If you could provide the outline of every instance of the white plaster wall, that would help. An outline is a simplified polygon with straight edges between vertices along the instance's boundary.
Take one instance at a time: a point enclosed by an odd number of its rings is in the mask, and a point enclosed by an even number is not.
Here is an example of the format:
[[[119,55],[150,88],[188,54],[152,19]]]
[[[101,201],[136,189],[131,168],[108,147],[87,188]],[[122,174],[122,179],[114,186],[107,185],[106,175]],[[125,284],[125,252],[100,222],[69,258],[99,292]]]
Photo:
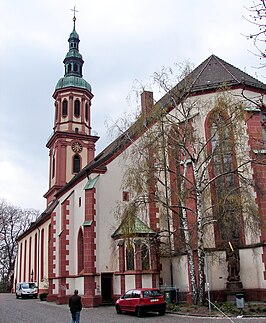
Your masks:
[[[84,295],[84,277],[77,277],[75,280],[75,290],[76,288],[79,292],[79,294]]]
[[[44,229],[44,280],[39,283],[39,288],[48,288],[48,259],[49,241],[48,242],[49,234],[49,224],[51,223],[49,219],[49,221],[46,221],[40,228],[41,231],[43,227]]]
[[[240,277],[243,284],[243,289],[265,288],[266,284],[263,275],[264,266],[263,265],[261,256],[262,254],[262,247],[251,249],[245,249],[239,250],[240,262]],[[210,290],[222,290],[226,289],[226,286],[228,274],[226,255],[224,251],[219,252],[215,252],[208,256],[208,274],[210,285]],[[206,271],[206,265],[205,268]]]
[[[142,275],[142,287],[145,288],[151,288],[152,286],[152,275],[150,274],[145,274],[147,275]]]
[[[264,269],[264,265],[262,262],[262,255],[263,251],[262,246],[258,248],[250,249],[246,249],[240,250],[240,275],[243,285],[244,289],[248,289],[248,288],[252,289],[257,288],[266,288],[266,282],[264,279],[263,275]]]
[[[67,260],[69,260],[69,264],[67,267],[68,270],[70,275],[75,275],[77,266],[76,263],[77,261],[76,256],[77,250],[77,246],[75,238],[76,234],[75,229],[75,214],[78,209],[79,208],[75,208],[75,198],[74,200],[75,195],[75,191],[74,191],[69,198],[69,206],[68,204],[69,216],[68,214],[69,224],[68,223],[67,227],[69,230],[69,235],[66,237],[69,242],[69,245],[67,245],[67,250],[68,248],[69,253],[66,257]]]
[[[77,275],[78,266],[77,249],[77,243],[79,230],[81,227],[83,231],[84,218],[85,198],[85,194],[84,187],[88,179],[84,179],[84,180],[78,183],[75,187],[73,191],[68,192],[60,199],[61,203],[68,197],[70,203],[68,207],[69,213],[68,217],[69,219],[69,223],[66,228],[69,228],[69,234],[68,238],[69,240],[69,244],[67,247],[69,251],[69,255],[66,257],[69,261],[69,265],[67,269],[69,269],[69,275]],[[81,205],[79,208],[79,198],[81,198]],[[70,192],[72,192],[70,196]],[[61,219],[61,213],[60,216]],[[57,218],[58,220],[58,215]]]
[[[226,255],[224,251],[220,251],[222,252],[216,252],[209,255],[204,259],[207,259],[207,265],[205,262],[205,274],[207,273],[206,278],[208,275],[210,291],[211,290],[224,290],[226,287],[227,278],[228,274],[227,269]],[[207,284],[206,286],[206,291],[207,289]],[[207,266],[208,268],[208,273],[207,270]]]
[[[74,254],[77,258],[72,260],[75,265],[74,270],[74,274],[78,274],[77,271],[78,270],[77,247],[78,235],[80,228],[84,231],[83,228],[84,230],[83,224],[85,220],[85,193],[84,188],[87,182],[87,179],[83,179],[75,188],[75,191],[73,195],[74,200],[73,201],[73,205],[74,209],[72,213],[71,219],[74,223],[74,225],[73,230],[74,228],[73,243],[71,243],[75,246],[75,250],[73,250]],[[79,208],[79,198],[81,198],[81,205]]]
[[[83,295],[84,293],[84,277],[79,277],[75,278],[67,278],[65,282],[69,284],[69,289],[68,287],[67,293],[68,295],[72,295],[73,294],[75,289],[77,289],[78,290],[80,295]]]
[[[96,235],[97,255],[96,253],[97,272],[103,272],[114,271],[118,270],[118,265],[117,242],[110,237],[112,235],[119,225],[119,221],[115,218],[114,213],[117,201],[122,201],[121,180],[121,168],[119,164],[120,157],[107,165],[107,171],[104,175],[100,175],[98,182],[96,184],[96,199],[97,203],[96,210]]]
[[[121,276],[119,275],[114,275],[113,278],[113,293],[116,295],[120,295],[121,291]]]
[[[56,277],[59,276],[59,235],[61,232],[61,203],[59,202],[54,211],[56,213],[55,226],[55,236],[54,234],[55,242],[55,249],[54,254],[55,252],[55,258],[53,261],[53,263],[55,267],[53,270],[53,272]]]
[[[68,284],[68,288],[66,292],[67,295],[69,295],[73,294],[75,289],[79,289],[75,287],[75,279],[73,278],[66,278],[66,284]]]
[[[19,240],[18,247],[18,253],[16,259],[16,266],[15,270],[14,283],[15,281],[19,282],[20,278],[19,280],[20,263],[21,247],[21,243]]]
[[[163,279],[163,285],[171,286],[170,273],[170,263],[168,258],[165,258],[161,257],[160,261],[162,269],[160,274]]]
[[[174,286],[180,290],[178,291],[188,291],[189,287],[188,275],[188,271],[187,256],[182,256],[178,257],[174,257],[173,260],[173,276]]]
[[[47,288],[48,268],[48,245],[49,229],[50,219],[46,220],[39,228],[32,231],[29,234],[19,241],[19,249],[16,261],[15,274],[14,279],[18,281],[19,276],[18,274],[21,270],[20,280],[24,282],[24,263],[25,265],[25,280],[27,281],[31,280],[31,275],[30,277],[31,272],[35,270],[34,266],[35,262],[35,248],[37,248],[37,273],[33,273],[36,278],[36,282],[40,289]],[[41,281],[41,271],[40,267],[41,261],[41,240],[40,233],[44,228],[44,244],[43,248],[44,254],[44,269],[43,273],[44,273],[43,281]],[[21,244],[23,246],[22,254],[21,269],[20,267]],[[24,258],[25,254],[25,241],[27,241],[26,254],[26,259]],[[35,235],[37,232],[37,246],[35,246]],[[30,250],[30,237],[31,239],[31,255],[29,254]],[[32,259],[30,264],[29,259]]]
[[[95,295],[101,295],[101,276],[96,276],[95,279],[96,286],[95,291]]]
[[[58,279],[53,279],[53,283],[55,287],[53,290],[53,294],[58,294],[59,292],[59,283]]]
[[[135,287],[135,275],[126,275],[125,278],[125,289],[126,291],[130,289],[134,289]]]

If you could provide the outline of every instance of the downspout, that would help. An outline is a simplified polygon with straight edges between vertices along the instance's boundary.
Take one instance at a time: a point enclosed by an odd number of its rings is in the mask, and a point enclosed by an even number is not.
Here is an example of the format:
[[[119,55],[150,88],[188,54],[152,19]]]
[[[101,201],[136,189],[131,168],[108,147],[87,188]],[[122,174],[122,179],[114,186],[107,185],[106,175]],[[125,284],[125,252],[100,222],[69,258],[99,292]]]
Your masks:
[[[165,190],[166,205],[167,225],[168,234],[169,246],[170,267],[170,275],[171,287],[173,287],[173,269],[172,250],[171,231],[170,221],[169,204],[168,185],[167,171],[166,166],[167,162],[165,150],[166,145],[165,140],[164,132],[164,128],[163,119],[162,122],[162,130],[163,150],[163,154],[164,170]]]

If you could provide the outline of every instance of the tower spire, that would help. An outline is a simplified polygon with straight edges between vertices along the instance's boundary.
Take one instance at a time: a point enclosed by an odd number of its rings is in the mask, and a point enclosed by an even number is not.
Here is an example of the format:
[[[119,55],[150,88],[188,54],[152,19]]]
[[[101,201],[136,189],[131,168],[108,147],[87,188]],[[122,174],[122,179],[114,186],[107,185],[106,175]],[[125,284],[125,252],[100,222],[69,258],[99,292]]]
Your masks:
[[[79,36],[75,29],[76,17],[76,12],[78,12],[74,6],[74,9],[70,9],[74,12],[73,21],[73,30],[70,35],[68,40],[69,44],[69,50],[63,62],[64,62],[65,66],[65,77],[67,76],[71,76],[82,77],[82,67],[84,62],[83,61],[82,56],[79,52]]]
[[[83,58],[79,51],[79,36],[75,29],[76,17],[76,7],[70,10],[74,11],[73,24],[73,29],[68,38],[69,49],[63,61],[65,68],[64,77],[60,78],[56,85],[53,97],[55,100],[55,116],[52,136],[48,139],[47,146],[49,150],[50,161],[49,178],[49,188],[45,195],[48,204],[54,199],[58,191],[68,182],[86,165],[94,159],[95,149],[95,144],[99,137],[91,135],[91,101],[93,97],[91,85],[82,77]]]
[[[73,30],[75,30],[75,29],[76,15],[75,17],[76,12],[80,12],[76,10],[76,6],[74,6],[74,9],[69,9],[74,12],[73,21]]]

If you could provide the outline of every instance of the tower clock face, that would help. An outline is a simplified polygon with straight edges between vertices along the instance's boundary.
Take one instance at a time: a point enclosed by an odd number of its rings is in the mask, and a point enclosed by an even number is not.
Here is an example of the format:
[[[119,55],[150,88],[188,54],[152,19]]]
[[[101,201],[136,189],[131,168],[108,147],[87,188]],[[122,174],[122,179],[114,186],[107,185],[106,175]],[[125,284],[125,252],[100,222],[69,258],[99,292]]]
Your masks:
[[[79,142],[75,142],[72,144],[72,148],[73,152],[78,153],[80,153],[82,150],[82,146]]]

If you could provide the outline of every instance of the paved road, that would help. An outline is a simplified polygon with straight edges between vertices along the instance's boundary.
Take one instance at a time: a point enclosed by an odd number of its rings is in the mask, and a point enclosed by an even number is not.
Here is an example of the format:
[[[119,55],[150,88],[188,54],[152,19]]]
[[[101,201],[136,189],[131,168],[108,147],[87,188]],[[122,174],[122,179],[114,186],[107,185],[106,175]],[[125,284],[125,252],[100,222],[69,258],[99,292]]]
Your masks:
[[[71,322],[70,317],[70,313],[67,305],[57,305],[54,303],[42,302],[38,299],[19,299],[17,300],[14,294],[0,294],[0,323],[19,323],[23,322],[32,323],[66,323]],[[98,323],[118,323],[122,322],[127,323],[145,322],[156,323],[180,322],[189,323],[227,323],[231,321],[221,318],[208,318],[188,317],[172,314],[167,314],[163,317],[155,314],[146,314],[143,318],[138,318],[134,315],[126,314],[117,315],[113,306],[102,306],[97,308],[83,309],[81,313],[81,322]],[[261,323],[266,322],[265,318],[255,319],[250,319],[233,319],[233,322],[240,323],[248,323],[246,322]]]

